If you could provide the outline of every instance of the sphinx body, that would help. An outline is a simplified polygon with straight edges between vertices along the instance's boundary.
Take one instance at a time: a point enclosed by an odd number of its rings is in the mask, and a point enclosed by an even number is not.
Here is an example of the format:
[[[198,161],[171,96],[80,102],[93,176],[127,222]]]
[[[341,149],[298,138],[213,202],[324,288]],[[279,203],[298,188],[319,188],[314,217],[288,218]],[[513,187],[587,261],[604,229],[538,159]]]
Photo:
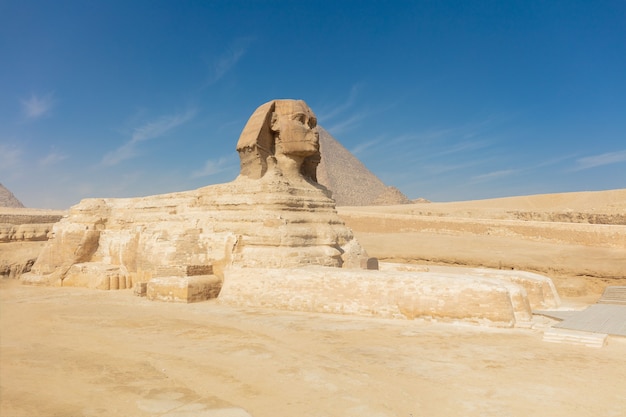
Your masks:
[[[186,274],[189,268],[199,270],[210,266],[218,272],[227,265],[281,268],[308,265],[317,265],[337,267],[359,265],[358,258],[365,255],[356,242],[351,232],[336,215],[333,201],[320,190],[307,188],[295,188],[276,178],[254,181],[244,178],[239,178],[231,183],[207,187],[194,191],[131,199],[88,199],[71,208],[69,215],[54,226],[54,237],[44,249],[31,271],[50,285],[73,285],[67,274],[72,265],[93,262],[117,266],[129,282],[142,282],[156,276]]]

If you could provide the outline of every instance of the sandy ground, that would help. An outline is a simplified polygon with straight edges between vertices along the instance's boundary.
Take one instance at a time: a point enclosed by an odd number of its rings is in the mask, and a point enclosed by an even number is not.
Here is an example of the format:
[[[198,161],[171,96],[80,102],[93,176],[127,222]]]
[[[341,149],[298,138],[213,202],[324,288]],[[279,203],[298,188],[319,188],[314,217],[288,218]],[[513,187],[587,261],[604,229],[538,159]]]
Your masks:
[[[150,302],[132,295],[131,291],[97,291],[84,289],[28,287],[6,279],[0,282],[0,416],[101,416],[122,415],[145,416],[419,416],[622,416],[626,406],[626,338],[610,338],[608,345],[600,349],[542,342],[542,332],[549,320],[537,317],[536,329],[489,329],[476,326],[393,320],[374,320],[343,316],[231,308],[214,301],[187,305]]]
[[[464,216],[469,214],[474,217],[490,218],[515,218],[510,215],[522,212],[555,213],[589,213],[609,215],[626,215],[626,189],[614,189],[616,190],[593,191],[530,195],[478,200],[408,205],[402,205],[390,207],[378,206],[383,212],[425,212],[438,213],[444,215],[460,214]],[[503,213],[509,213],[505,217]]]
[[[455,265],[523,270],[539,273],[551,277],[561,295],[578,296],[592,294],[599,296],[607,285],[626,285],[626,249],[608,248],[561,244],[514,239],[497,236],[471,235],[449,235],[423,232],[379,233],[356,231],[355,234],[360,243],[367,249],[369,255],[384,261],[442,265]]]
[[[338,207],[338,212],[370,255],[384,261],[467,266],[525,270],[547,275],[553,279],[560,293],[567,296],[599,295],[607,285],[626,285],[626,189],[595,192],[582,192],[513,197],[496,199],[442,203],[431,203],[388,206]]]

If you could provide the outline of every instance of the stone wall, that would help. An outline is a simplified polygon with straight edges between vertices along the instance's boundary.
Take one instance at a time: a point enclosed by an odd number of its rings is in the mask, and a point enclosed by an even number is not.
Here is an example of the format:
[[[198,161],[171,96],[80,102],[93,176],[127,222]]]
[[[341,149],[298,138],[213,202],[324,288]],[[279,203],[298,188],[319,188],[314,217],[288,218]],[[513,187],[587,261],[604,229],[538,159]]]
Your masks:
[[[454,234],[492,235],[540,241],[618,248],[626,248],[626,226],[618,225],[551,222],[536,222],[509,220],[459,218],[428,216],[409,214],[383,214],[369,215],[347,207],[340,207],[339,211],[340,215],[353,230],[367,232],[397,233],[414,232],[432,232]]]
[[[421,318],[445,321],[463,320],[481,324],[504,327],[528,327],[532,317],[531,307],[554,307],[558,305],[558,296],[546,277],[534,276],[488,277],[486,271],[478,271],[474,274],[436,273],[413,271],[373,271],[315,267],[282,269],[284,270],[234,267],[226,271],[224,284],[219,297],[220,302],[241,306],[262,307],[286,310],[358,315],[369,317],[410,319]],[[533,293],[532,306],[524,286],[539,288]]]
[[[12,208],[2,207],[0,211],[0,277],[18,279],[25,273],[30,271],[45,243],[50,236],[54,223],[60,220],[65,213],[62,211],[42,210],[19,208]]]

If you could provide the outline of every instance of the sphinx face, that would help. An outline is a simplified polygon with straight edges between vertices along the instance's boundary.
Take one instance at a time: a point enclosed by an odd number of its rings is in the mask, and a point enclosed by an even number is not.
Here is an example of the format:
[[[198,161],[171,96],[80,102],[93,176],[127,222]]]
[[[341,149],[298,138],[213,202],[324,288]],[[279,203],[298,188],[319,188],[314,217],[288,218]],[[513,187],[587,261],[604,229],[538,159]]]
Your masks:
[[[291,101],[277,106],[272,118],[272,124],[271,128],[276,134],[276,148],[278,152],[288,155],[303,157],[314,155],[319,152],[319,136],[316,117],[304,102],[298,101]]]

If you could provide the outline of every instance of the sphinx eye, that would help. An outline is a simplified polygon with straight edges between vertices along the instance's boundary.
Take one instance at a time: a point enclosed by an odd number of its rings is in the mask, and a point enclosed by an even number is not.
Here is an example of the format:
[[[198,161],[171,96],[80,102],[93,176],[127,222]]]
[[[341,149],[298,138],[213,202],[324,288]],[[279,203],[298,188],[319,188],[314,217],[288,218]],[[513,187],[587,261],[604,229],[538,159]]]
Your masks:
[[[301,113],[298,113],[293,116],[293,120],[295,120],[303,124],[305,124],[306,120],[306,116],[305,115]]]

